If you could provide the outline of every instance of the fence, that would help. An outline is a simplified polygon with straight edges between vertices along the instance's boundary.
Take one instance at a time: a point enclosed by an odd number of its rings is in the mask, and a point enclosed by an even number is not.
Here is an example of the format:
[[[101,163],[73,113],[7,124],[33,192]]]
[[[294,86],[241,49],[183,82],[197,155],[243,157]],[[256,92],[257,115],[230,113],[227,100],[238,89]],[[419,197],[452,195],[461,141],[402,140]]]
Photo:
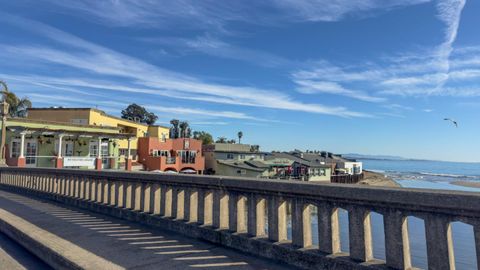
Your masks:
[[[474,226],[477,261],[480,247],[480,195],[475,193],[340,185],[268,180],[181,175],[162,175],[145,173],[101,172],[74,170],[60,170],[31,168],[0,168],[0,186],[5,189],[20,191],[97,211],[173,230],[221,244],[235,249],[278,260],[304,268],[317,269],[384,269],[388,267],[395,269],[407,269],[411,267],[407,219],[412,216],[424,219],[429,269],[455,269],[450,223],[458,221]],[[372,253],[372,228],[370,224],[370,215],[373,211],[382,215],[384,221],[386,261],[374,260]],[[340,208],[348,211],[350,253],[341,253],[338,213]],[[319,245],[312,245],[312,226],[310,211],[316,207]],[[291,242],[287,236],[287,223],[292,225]],[[291,206],[291,221],[287,220],[287,210]]]
[[[364,176],[363,172],[362,174],[348,175],[350,174],[340,175],[332,175],[331,178],[331,182],[334,183],[353,184],[355,184],[362,180],[363,180]]]

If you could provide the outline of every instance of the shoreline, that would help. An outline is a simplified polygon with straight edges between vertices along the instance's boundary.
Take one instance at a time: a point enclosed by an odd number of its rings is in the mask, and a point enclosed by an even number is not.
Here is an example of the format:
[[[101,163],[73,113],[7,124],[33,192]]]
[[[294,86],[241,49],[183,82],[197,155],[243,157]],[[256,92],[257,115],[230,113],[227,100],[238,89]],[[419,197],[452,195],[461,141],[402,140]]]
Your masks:
[[[363,180],[358,182],[358,184],[363,185],[377,186],[390,187],[401,187],[401,185],[391,178],[381,173],[365,170],[364,171],[364,178]]]

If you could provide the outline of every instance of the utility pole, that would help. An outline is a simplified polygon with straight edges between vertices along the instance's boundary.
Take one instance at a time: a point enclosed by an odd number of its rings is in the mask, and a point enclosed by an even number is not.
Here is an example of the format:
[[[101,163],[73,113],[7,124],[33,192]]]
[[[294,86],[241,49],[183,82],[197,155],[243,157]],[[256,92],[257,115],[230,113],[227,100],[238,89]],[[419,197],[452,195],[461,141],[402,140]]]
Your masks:
[[[1,142],[0,147],[0,155],[1,153],[0,162],[0,166],[4,166],[6,163],[6,123],[9,109],[9,105],[7,102],[7,98],[8,88],[6,83],[0,80],[0,84],[4,87],[1,93],[2,95],[2,100],[0,104],[0,111],[2,118]]]

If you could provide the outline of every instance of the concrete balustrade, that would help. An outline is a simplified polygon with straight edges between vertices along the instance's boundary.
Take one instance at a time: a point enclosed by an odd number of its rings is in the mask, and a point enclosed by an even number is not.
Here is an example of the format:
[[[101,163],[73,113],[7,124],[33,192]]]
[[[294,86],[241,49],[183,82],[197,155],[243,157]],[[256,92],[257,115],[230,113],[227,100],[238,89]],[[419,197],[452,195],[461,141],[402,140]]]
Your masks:
[[[179,175],[164,175],[141,173],[98,172],[75,170],[66,170],[15,168],[0,168],[0,188],[26,192],[98,211],[114,213],[120,217],[128,216],[138,221],[153,224],[163,224],[170,229],[238,249],[306,268],[357,269],[378,268],[381,263],[373,257],[371,213],[376,212],[383,216],[385,237],[385,261],[383,266],[393,269],[408,269],[412,267],[407,222],[409,215],[424,219],[429,269],[455,269],[455,257],[452,240],[451,222],[460,221],[473,226],[478,259],[480,255],[480,195],[474,193],[336,185],[250,179],[210,177]],[[340,252],[339,208],[348,211],[349,251]],[[313,244],[312,217],[316,217],[318,225],[318,244]],[[288,238],[289,217],[291,222],[291,239]]]

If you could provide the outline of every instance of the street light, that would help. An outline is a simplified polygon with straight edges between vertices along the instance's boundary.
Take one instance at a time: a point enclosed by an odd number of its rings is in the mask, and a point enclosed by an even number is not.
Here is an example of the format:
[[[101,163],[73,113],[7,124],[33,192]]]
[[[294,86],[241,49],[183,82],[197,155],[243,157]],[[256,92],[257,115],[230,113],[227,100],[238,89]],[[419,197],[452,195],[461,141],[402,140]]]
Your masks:
[[[0,80],[0,85],[4,86],[1,92],[2,96],[2,100],[0,104],[0,111],[2,118],[1,142],[0,147],[0,165],[5,165],[6,163],[6,146],[5,148],[6,142],[6,121],[9,109],[9,105],[7,102],[7,98],[8,88],[7,84],[3,81]]]

